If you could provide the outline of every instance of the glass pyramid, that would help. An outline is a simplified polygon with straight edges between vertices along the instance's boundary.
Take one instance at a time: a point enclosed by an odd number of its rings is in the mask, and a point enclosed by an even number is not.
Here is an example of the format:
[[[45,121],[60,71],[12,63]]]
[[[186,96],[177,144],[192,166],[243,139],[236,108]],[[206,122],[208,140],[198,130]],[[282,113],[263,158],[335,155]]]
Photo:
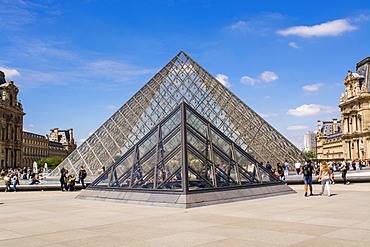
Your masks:
[[[140,140],[117,161],[102,175],[91,184],[90,188],[116,188],[129,189],[152,190],[190,191],[226,187],[237,187],[254,184],[281,183],[252,157],[186,103],[182,103],[160,123],[153,127],[151,131]]]
[[[138,141],[148,134],[156,124],[160,122],[181,103],[185,102],[198,112],[202,113],[202,116],[239,147],[250,154],[254,159],[265,163],[269,161],[273,164],[287,160],[291,163],[305,159],[304,154],[229,90],[185,53],[181,51],[101,126],[83,143],[73,152],[52,172],[51,176],[58,176],[60,168],[63,167],[77,174],[80,166],[84,166],[90,175],[97,175],[103,167],[108,168],[129,151],[137,145]],[[152,161],[148,161],[148,170]],[[136,160],[139,157],[131,157]],[[212,185],[218,181],[212,181]],[[195,152],[195,157],[199,154]]]

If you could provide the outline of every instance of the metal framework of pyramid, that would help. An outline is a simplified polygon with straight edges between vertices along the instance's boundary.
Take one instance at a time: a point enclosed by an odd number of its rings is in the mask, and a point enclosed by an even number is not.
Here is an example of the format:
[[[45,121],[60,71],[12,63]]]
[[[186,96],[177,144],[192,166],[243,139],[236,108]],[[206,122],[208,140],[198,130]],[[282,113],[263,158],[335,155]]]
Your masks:
[[[185,102],[198,112],[225,135],[255,159],[261,162],[269,161],[273,164],[287,160],[292,163],[298,160],[302,161],[306,158],[302,152],[236,96],[185,53],[181,51],[118,110],[83,143],[73,152],[52,172],[51,176],[57,176],[62,166],[74,173],[78,173],[80,166],[84,166],[90,175],[98,175],[102,167],[108,168],[130,149],[154,127],[157,123],[161,121],[181,103]]]
[[[186,208],[273,195],[291,193],[295,192],[284,184],[234,142],[188,105],[184,102],[153,128],[140,140],[78,196],[78,198],[87,199],[114,200],[147,204],[160,204]]]

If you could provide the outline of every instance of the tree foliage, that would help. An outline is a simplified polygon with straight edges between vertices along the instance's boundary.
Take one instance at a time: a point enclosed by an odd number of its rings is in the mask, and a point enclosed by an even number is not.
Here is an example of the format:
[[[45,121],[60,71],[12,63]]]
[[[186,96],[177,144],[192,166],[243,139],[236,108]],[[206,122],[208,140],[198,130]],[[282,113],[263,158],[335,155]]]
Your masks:
[[[311,151],[306,152],[304,153],[308,158],[313,159],[317,157],[317,154]]]
[[[52,170],[53,169],[59,165],[63,160],[61,157],[57,156],[55,157],[45,158],[41,160],[37,161],[38,166],[40,167],[44,167],[45,163],[47,163],[48,169]]]

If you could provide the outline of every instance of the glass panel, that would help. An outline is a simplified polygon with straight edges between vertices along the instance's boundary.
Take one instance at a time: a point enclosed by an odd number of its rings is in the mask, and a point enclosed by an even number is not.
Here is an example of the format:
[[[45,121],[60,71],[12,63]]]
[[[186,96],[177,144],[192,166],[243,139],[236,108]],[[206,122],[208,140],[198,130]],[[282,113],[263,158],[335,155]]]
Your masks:
[[[239,177],[237,175],[236,166],[235,162],[231,162],[230,164],[229,171],[229,176],[234,180],[233,183],[235,184],[239,184]]]
[[[132,188],[139,188],[152,189],[153,187],[153,183],[154,169],[156,157],[155,156],[153,152],[153,155],[147,160],[142,163],[141,164],[141,160],[138,164],[135,165],[134,171],[132,177]]]
[[[212,179],[212,175],[211,171],[212,167],[210,164],[206,164],[205,160],[200,159],[194,155],[190,152],[188,154],[188,165],[189,163],[188,172],[189,186],[189,190],[195,190],[213,187]]]
[[[181,139],[181,137],[180,132],[173,137],[169,140],[166,140],[166,142],[163,147],[163,152],[162,152],[160,157],[164,157],[166,155],[170,153],[179,145],[180,145]],[[160,151],[161,153],[161,150]]]
[[[215,171],[216,175],[217,187],[226,187],[238,185],[237,180],[236,181],[233,177],[232,179],[231,173],[236,179],[235,166],[231,164],[232,163],[224,159],[220,156],[216,154],[214,154],[215,164]]]
[[[179,125],[181,120],[180,113],[181,112],[180,109],[170,118],[162,125],[161,124],[162,138],[165,138],[175,127]]]
[[[145,141],[140,143],[138,147],[139,151],[139,157],[141,158],[152,149],[156,146],[157,142],[157,130],[154,130],[149,137],[147,137]]]
[[[182,189],[181,167],[181,152],[178,152],[174,157],[170,159],[164,164],[159,164],[157,170],[157,183],[158,189],[183,190]]]
[[[186,115],[187,123],[191,126],[205,137],[207,137],[207,124],[193,114],[188,110],[186,111]]]
[[[188,130],[187,135],[187,142],[195,148],[199,153],[206,154],[206,146],[205,141],[200,139],[194,135],[190,132]]]
[[[262,184],[263,183],[272,182],[276,182],[278,181],[276,177],[275,177],[271,174],[263,169],[259,169],[259,171],[261,175]]]
[[[109,172],[104,173],[102,176],[103,177],[100,177],[98,181],[94,181],[92,185],[92,186],[107,187],[108,187],[109,181],[111,174],[110,169]]]
[[[250,161],[247,157],[248,156],[245,156],[240,152],[236,149],[235,150],[235,156],[236,162],[240,165],[244,167],[244,166],[246,167]]]
[[[259,183],[258,176],[257,172],[256,165],[251,162],[250,161],[249,165],[244,164],[243,166],[239,166],[239,170],[241,183],[243,185],[255,183]]]
[[[87,155],[91,154],[89,153],[90,151],[90,147],[88,146],[86,142],[84,142],[79,146],[79,149],[78,150],[80,154],[83,158],[87,153]]]
[[[258,183],[259,181],[258,177],[257,170],[258,165],[253,163],[250,159],[239,151],[240,150],[235,149],[235,155],[236,160],[239,165],[239,170],[240,172],[243,176],[240,177],[242,184],[246,183],[250,183],[251,181],[255,181],[253,182]]]
[[[124,178],[125,176],[123,175],[127,175],[127,172],[132,165],[133,165],[134,159],[134,153],[132,150],[127,156],[112,167],[108,176],[109,186],[114,187],[124,187],[128,186],[128,181]]]
[[[230,143],[224,139],[212,129],[211,128],[212,142],[212,143],[225,153],[226,155],[230,155]]]

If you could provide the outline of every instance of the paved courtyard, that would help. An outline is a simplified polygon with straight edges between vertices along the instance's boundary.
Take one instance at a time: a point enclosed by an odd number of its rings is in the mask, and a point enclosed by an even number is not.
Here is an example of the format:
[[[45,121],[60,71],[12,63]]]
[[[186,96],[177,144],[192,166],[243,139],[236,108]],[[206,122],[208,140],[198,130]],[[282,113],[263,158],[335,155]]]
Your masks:
[[[314,196],[304,198],[302,185],[290,185],[298,193],[286,195],[190,209],[170,208],[88,200],[73,199],[80,192],[40,191],[26,191],[14,193],[0,193],[0,207],[2,214],[0,228],[0,246],[370,246],[370,183],[355,183],[346,186],[341,184],[331,185],[333,197],[318,196],[320,185],[314,185]]]

